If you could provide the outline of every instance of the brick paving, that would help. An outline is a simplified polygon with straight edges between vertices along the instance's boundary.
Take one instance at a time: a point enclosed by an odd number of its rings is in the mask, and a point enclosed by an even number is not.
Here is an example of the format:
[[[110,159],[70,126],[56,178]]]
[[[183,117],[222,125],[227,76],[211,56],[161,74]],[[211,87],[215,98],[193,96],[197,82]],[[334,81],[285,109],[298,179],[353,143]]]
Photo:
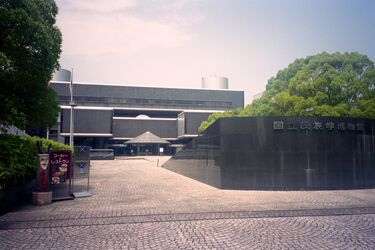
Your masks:
[[[156,166],[159,158],[159,166],[169,158],[146,157],[148,158],[124,159],[112,161],[92,161],[91,187],[92,197],[58,202],[43,207],[26,206],[0,217],[0,249],[162,249],[375,249],[375,190],[317,191],[248,191],[220,190]]]

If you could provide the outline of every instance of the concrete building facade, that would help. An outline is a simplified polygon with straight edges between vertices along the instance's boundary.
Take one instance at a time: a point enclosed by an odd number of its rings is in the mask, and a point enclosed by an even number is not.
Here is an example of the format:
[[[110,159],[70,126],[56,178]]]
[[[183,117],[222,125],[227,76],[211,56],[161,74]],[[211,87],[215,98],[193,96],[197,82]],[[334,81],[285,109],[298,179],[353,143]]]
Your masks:
[[[108,148],[113,148],[116,154],[135,154],[134,149],[124,143],[148,131],[171,143],[160,150],[166,154],[172,154],[176,148],[187,143],[193,138],[198,137],[198,128],[201,122],[207,119],[211,113],[244,107],[244,91],[224,89],[199,89],[129,86],[105,84],[81,83],[73,83],[73,89],[75,106],[74,111],[74,141],[76,145],[87,145],[97,149]],[[49,137],[65,143],[69,141],[70,122],[70,97],[69,82],[57,81],[51,81],[51,87],[58,93],[58,100],[61,110],[57,125],[49,131]],[[143,150],[147,150],[148,145],[144,145]]]

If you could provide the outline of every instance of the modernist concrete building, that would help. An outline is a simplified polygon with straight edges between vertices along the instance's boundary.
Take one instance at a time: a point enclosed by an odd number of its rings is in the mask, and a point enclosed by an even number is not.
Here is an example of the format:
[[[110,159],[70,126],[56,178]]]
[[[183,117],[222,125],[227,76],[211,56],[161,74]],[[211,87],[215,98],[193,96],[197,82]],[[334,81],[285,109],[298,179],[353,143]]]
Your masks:
[[[104,84],[82,83],[74,82],[73,87],[75,107],[74,112],[74,141],[76,145],[88,145],[95,149],[113,148],[116,154],[136,154],[151,153],[156,154],[160,152],[168,154],[175,152],[175,148],[185,144],[198,135],[198,128],[201,122],[214,112],[228,110],[244,106],[244,91],[224,89],[228,86],[228,79],[217,76],[217,87],[214,83],[214,77],[210,77],[210,89],[206,88],[199,89],[131,86]],[[49,130],[49,137],[65,143],[69,142],[70,120],[70,99],[69,82],[52,80],[51,85],[58,95],[58,101],[61,108],[58,124]],[[126,142],[148,131],[171,144],[161,144],[160,149],[148,144],[138,145],[134,148]],[[207,79],[203,78],[203,82],[207,84]]]

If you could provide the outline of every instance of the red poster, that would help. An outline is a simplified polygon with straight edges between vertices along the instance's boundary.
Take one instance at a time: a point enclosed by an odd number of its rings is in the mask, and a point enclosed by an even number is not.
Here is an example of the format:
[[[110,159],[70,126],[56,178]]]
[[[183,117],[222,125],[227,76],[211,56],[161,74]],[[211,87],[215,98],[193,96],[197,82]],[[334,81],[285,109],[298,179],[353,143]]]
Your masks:
[[[72,157],[71,151],[67,150],[56,150],[50,152],[50,170],[51,182],[52,184],[56,184],[65,183],[70,177],[70,171],[71,167]]]
[[[39,169],[38,174],[39,172],[38,183],[38,190],[36,191],[43,192],[47,192],[48,190],[48,183],[47,174],[49,161],[49,157],[48,154],[40,154],[38,155],[39,161]]]

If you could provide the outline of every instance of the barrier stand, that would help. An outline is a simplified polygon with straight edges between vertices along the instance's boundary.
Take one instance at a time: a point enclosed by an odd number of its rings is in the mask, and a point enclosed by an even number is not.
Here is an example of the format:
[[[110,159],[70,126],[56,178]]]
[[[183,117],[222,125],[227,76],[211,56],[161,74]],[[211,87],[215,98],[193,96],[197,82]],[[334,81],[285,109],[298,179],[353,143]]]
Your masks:
[[[74,159],[73,182],[73,197],[77,198],[89,197],[93,195],[89,192],[90,176],[90,151],[91,147],[87,146],[74,146]]]

